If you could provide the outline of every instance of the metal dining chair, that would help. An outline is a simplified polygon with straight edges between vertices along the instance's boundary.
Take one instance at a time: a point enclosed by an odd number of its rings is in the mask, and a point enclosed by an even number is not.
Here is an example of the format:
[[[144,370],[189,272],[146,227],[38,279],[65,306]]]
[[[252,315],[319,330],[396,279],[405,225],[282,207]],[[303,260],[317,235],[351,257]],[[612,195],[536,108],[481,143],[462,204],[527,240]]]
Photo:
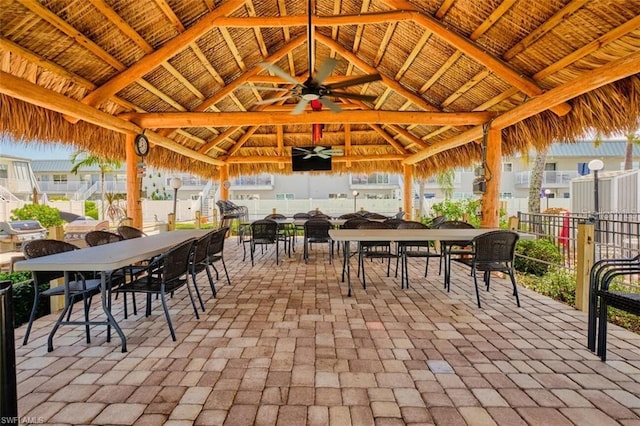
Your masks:
[[[56,330],[62,323],[65,316],[68,318],[65,320],[69,322],[73,304],[81,298],[83,302],[85,322],[88,323],[89,319],[88,313],[91,302],[91,296],[99,291],[101,283],[101,279],[87,279],[82,273],[68,273],[69,281],[64,284],[41,291],[40,287],[65,276],[63,271],[33,271],[34,301],[23,341],[23,345],[27,344],[38,307],[41,296],[65,296],[65,305],[54,326]],[[41,239],[27,242],[22,247],[23,253],[26,259],[36,258],[80,249],[72,244],[62,241],[50,239]],[[85,324],[86,341],[90,344],[90,333],[89,324]],[[65,290],[65,285],[68,289],[68,294]],[[54,349],[49,345],[50,350]]]

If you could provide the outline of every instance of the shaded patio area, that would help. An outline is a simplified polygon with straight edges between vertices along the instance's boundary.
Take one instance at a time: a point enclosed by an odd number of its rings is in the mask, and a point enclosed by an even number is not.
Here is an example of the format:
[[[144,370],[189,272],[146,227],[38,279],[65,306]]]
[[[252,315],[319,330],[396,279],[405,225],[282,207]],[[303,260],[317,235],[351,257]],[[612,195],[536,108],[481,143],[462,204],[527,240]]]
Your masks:
[[[93,328],[91,345],[85,344],[83,327],[63,326],[58,333],[51,354],[46,352],[46,335],[55,319],[54,314],[36,321],[28,346],[20,346],[25,327],[16,330],[19,415],[45,423],[102,424],[355,424],[422,424],[579,425],[640,424],[640,336],[611,325],[606,364],[586,349],[586,314],[520,287],[521,308],[517,308],[507,279],[493,279],[490,293],[482,291],[483,308],[478,310],[469,272],[454,265],[450,294],[443,289],[443,277],[437,275],[437,262],[432,259],[428,278],[423,278],[424,261],[410,261],[411,289],[401,290],[399,277],[386,278],[386,266],[367,265],[367,290],[353,276],[354,296],[348,299],[345,284],[340,282],[341,261],[328,265],[325,246],[314,247],[308,264],[303,263],[301,243],[293,257],[276,266],[272,250],[256,260],[255,268],[242,260],[242,249],[230,238],[224,253],[232,283],[229,287],[221,276],[217,299],[208,299],[200,320],[195,319],[185,291],[180,291],[169,303],[178,341],[172,341],[158,301],[150,318],[140,313],[124,321],[121,298],[113,310],[128,339],[128,353],[121,353],[117,337],[107,344],[105,327]],[[199,275],[200,289],[209,297],[205,274]]]

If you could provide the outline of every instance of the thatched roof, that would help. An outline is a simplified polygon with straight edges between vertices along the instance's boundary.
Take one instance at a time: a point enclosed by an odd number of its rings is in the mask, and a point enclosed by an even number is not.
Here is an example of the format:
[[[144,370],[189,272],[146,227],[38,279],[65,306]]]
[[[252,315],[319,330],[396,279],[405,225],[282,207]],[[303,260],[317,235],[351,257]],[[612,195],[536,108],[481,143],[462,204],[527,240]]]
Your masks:
[[[405,164],[415,165],[415,174],[422,177],[458,165],[467,165],[480,159],[483,122],[503,130],[503,153],[509,154],[532,147],[542,148],[557,140],[572,140],[591,128],[603,134],[637,129],[640,106],[640,0],[312,0],[315,74],[325,59],[333,56],[338,62],[326,83],[377,73],[381,79],[341,90],[375,96],[372,101],[329,98],[344,110],[338,114],[327,110],[290,114],[300,96],[269,104],[259,102],[289,93],[263,90],[256,86],[291,87],[290,82],[266,70],[260,63],[269,61],[302,82],[309,76],[307,2],[295,0],[184,0],[89,1],[64,0],[20,1],[6,0],[1,3],[0,74],[0,131],[22,141],[61,141],[110,157],[125,158],[125,133],[134,134],[144,129],[154,145],[146,161],[154,166],[186,170],[206,176],[216,176],[221,165],[229,164],[229,175],[265,172],[290,173],[290,147],[312,145],[312,123],[325,123],[321,145],[344,149],[345,157],[335,157],[333,172],[387,171],[401,173]]]

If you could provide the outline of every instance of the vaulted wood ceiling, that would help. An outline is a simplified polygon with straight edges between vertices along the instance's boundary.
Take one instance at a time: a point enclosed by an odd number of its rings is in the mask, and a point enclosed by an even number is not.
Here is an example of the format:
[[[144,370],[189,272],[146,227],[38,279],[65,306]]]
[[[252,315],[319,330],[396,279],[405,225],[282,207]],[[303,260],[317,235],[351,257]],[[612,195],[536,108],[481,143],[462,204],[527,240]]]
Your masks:
[[[293,83],[267,71],[260,62],[273,63],[302,83],[309,75],[307,2],[298,0],[135,0],[41,0],[1,1],[0,76],[2,132],[17,138],[67,142],[109,156],[124,157],[124,133],[145,132],[154,145],[148,163],[213,176],[221,166],[229,165],[231,174],[290,171],[290,147],[311,145],[312,124],[325,124],[321,145],[344,149],[344,156],[334,158],[334,172],[381,170],[400,173],[403,165],[413,165],[418,176],[477,161],[482,153],[478,143],[488,127],[503,129],[504,152],[547,146],[555,139],[571,139],[591,127],[603,133],[637,127],[640,107],[640,0],[313,0],[312,4],[313,74],[328,56],[339,61],[327,82],[332,83],[367,74],[380,74],[380,80],[343,90],[376,96],[374,101],[334,99],[343,112],[308,110],[292,116],[298,97],[265,104],[264,100],[282,96],[282,92],[263,90],[261,86],[290,88]]]

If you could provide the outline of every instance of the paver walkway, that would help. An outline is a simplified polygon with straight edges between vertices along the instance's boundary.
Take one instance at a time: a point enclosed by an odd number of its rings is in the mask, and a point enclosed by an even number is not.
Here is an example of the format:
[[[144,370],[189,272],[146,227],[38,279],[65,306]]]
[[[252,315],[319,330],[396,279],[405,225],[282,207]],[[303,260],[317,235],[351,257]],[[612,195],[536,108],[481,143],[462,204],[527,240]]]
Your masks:
[[[117,338],[106,344],[104,327],[93,328],[91,345],[85,344],[83,327],[63,326],[55,339],[55,351],[46,353],[46,336],[55,317],[37,319],[28,346],[20,346],[25,327],[16,330],[19,412],[26,420],[60,424],[138,424],[381,425],[424,424],[455,425],[640,425],[640,336],[611,325],[606,364],[586,349],[586,314],[521,288],[522,307],[518,309],[505,279],[494,279],[490,293],[482,292],[483,309],[477,308],[469,271],[454,267],[450,294],[443,290],[435,259],[428,279],[422,278],[424,260],[411,260],[411,289],[401,290],[399,278],[386,278],[386,266],[367,264],[367,290],[354,278],[354,295],[349,299],[340,280],[341,261],[328,265],[324,246],[315,248],[307,265],[301,259],[301,244],[296,257],[276,265],[272,253],[257,259],[255,268],[242,260],[242,250],[231,238],[224,249],[233,285],[227,287],[221,279],[217,299],[209,299],[200,320],[196,320],[182,290],[169,303],[179,341],[172,341],[158,301],[150,318],[140,313],[124,321],[119,299],[114,311],[128,338],[129,353],[121,354]],[[207,298],[210,294],[202,273],[199,286]]]

